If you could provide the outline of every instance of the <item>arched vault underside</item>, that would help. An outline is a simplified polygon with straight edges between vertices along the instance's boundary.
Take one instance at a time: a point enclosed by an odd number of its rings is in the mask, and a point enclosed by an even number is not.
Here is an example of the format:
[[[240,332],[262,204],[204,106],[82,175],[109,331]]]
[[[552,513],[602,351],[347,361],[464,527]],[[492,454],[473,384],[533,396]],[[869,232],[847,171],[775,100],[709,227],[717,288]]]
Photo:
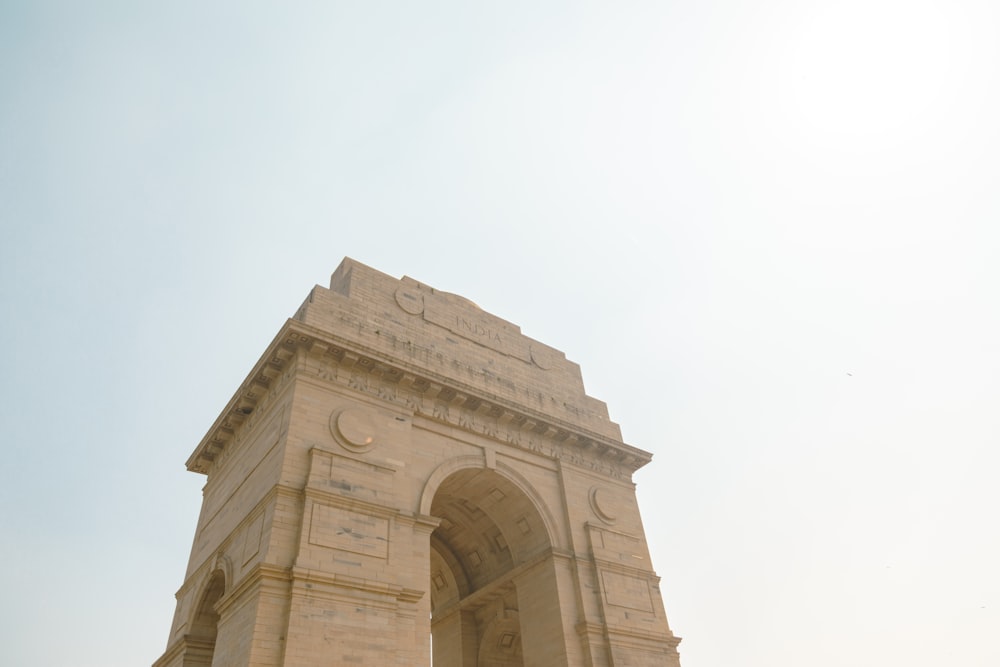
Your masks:
[[[521,665],[521,632],[517,585],[520,572],[544,559],[550,552],[551,542],[540,513],[528,496],[512,482],[495,471],[484,469],[467,469],[451,474],[438,488],[431,507],[431,514],[441,520],[431,537],[431,604],[436,664],[452,664],[457,654],[463,656],[459,664],[498,665]],[[469,660],[474,653],[476,662]]]

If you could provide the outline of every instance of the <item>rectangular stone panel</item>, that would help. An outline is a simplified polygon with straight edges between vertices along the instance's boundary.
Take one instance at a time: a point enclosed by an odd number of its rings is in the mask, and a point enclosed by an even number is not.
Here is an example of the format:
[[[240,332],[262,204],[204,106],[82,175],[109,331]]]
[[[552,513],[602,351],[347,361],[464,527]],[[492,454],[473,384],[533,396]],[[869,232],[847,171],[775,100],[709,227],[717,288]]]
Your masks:
[[[262,511],[251,523],[248,527],[246,531],[243,551],[242,564],[245,564],[258,554],[261,540],[264,516]]]
[[[395,497],[393,485],[393,470],[387,466],[361,461],[315,448],[311,452],[312,457],[309,482],[310,486],[340,495],[358,498],[369,502],[388,503]]]
[[[653,613],[653,607],[648,582],[641,578],[616,572],[604,571],[602,577],[605,594],[608,604],[644,612]]]
[[[646,548],[643,539],[617,531],[604,529],[588,523],[588,533],[590,537],[592,551],[596,559],[621,563],[629,567],[647,567]]]
[[[309,544],[384,559],[388,558],[388,533],[389,523],[387,519],[357,513],[340,508],[314,503],[312,507],[312,514],[309,532]]]

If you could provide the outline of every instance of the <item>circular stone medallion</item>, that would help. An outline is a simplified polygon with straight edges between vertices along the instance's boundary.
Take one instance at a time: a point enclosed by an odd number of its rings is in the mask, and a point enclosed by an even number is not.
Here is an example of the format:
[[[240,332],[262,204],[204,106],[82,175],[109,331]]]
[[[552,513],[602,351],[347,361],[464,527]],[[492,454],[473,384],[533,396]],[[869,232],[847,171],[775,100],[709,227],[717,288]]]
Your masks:
[[[359,452],[369,451],[376,443],[376,428],[374,416],[369,410],[355,408],[349,408],[339,411],[335,411],[331,414],[330,423],[331,432],[341,445],[350,451]]]
[[[532,345],[529,349],[530,358],[536,366],[543,370],[551,370],[555,363],[554,355],[549,351],[542,347],[537,345]]]
[[[424,309],[424,301],[423,294],[418,290],[404,286],[400,286],[395,293],[395,299],[400,308],[409,314],[416,315],[422,313]]]
[[[591,508],[596,516],[602,521],[608,524],[614,524],[617,519],[613,512],[613,504],[609,499],[609,495],[607,491],[598,487],[594,487],[590,489],[589,499]]]

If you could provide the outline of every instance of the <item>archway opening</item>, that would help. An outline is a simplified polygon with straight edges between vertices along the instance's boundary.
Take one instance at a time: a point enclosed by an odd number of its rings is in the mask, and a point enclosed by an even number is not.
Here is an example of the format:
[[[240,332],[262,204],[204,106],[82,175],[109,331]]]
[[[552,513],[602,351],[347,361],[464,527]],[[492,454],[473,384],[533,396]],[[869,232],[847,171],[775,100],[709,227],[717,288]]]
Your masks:
[[[225,576],[221,570],[217,570],[210,578],[203,593],[191,625],[191,630],[187,637],[187,648],[185,652],[184,667],[211,667],[218,633],[219,614],[216,607],[225,590]]]
[[[447,477],[435,492],[430,513],[441,521],[431,536],[430,591],[433,665],[477,665],[481,667],[519,667],[523,666],[521,617],[517,579],[521,569],[546,554],[551,549],[551,540],[539,510],[526,493],[508,478],[493,470],[477,468],[461,470]]]

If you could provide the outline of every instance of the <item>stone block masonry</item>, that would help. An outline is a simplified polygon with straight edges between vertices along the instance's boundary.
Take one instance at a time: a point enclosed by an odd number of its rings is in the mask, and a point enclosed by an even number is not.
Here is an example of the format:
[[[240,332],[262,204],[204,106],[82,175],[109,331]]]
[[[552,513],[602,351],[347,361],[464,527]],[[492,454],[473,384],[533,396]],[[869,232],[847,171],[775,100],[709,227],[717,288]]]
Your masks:
[[[317,286],[283,326],[189,458],[188,469],[207,476],[201,513],[166,650],[154,667],[208,666],[421,665],[434,665],[517,666],[679,667],[676,637],[671,633],[650,562],[631,477],[651,456],[623,442],[603,403],[585,394],[580,369],[561,352],[523,335],[519,327],[484,311],[470,301],[407,278],[397,279],[346,258],[332,275],[329,288]]]

